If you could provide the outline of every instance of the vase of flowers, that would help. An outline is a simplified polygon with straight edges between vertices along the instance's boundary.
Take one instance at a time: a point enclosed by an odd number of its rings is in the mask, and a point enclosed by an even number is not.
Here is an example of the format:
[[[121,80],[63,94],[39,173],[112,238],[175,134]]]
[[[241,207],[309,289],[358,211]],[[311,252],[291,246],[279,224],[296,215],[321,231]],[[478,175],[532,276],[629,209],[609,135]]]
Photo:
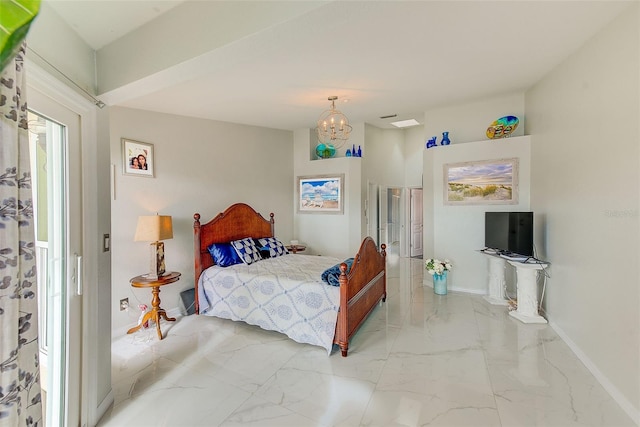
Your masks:
[[[433,285],[434,293],[441,295],[447,295],[447,272],[451,270],[452,266],[451,262],[447,259],[443,260],[435,259],[427,259],[425,262],[425,267],[427,270],[427,272],[433,276]]]

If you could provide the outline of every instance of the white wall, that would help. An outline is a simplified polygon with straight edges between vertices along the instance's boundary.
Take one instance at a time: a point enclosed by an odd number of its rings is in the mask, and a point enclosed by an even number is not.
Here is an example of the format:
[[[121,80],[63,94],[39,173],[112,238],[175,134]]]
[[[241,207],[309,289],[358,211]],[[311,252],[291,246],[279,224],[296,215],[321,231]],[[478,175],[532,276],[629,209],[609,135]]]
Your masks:
[[[375,184],[381,191],[381,196],[379,200],[381,214],[378,223],[380,238],[379,243],[391,244],[388,240],[388,213],[387,192],[388,188],[405,188],[405,160],[404,156],[405,132],[400,129],[382,129],[369,125],[365,125],[366,153],[363,153],[363,199],[366,205],[368,196],[374,200],[375,195],[368,195],[368,184]],[[365,215],[365,209],[363,209],[363,235],[374,234],[369,229],[368,224],[369,220]]]
[[[293,202],[292,211],[295,217],[294,236],[301,244],[308,245],[305,254],[313,254],[345,258],[354,256],[357,252],[362,241],[361,225],[362,221],[362,158],[352,157],[338,157],[326,159],[313,159],[313,155],[316,138],[314,130],[306,129],[294,131],[294,170],[292,174],[290,195],[292,201],[297,200],[297,179],[301,176],[336,174],[344,174],[345,179],[344,188],[344,214],[297,213],[297,205]],[[364,157],[364,125],[354,125],[349,144],[361,145]],[[345,145],[340,152],[347,150]]]
[[[432,148],[424,151],[425,177],[429,176],[429,186],[424,186],[425,238],[425,251],[424,258],[447,258],[452,261],[454,268],[448,276],[448,285],[449,289],[482,294],[488,293],[488,261],[485,255],[476,252],[484,247],[484,211],[529,211],[530,163],[530,136],[504,138],[503,139],[454,144],[448,146]],[[444,190],[445,184],[443,170],[444,164],[498,159],[519,158],[519,195],[517,204],[503,205],[444,205]],[[425,274],[425,283],[430,283],[431,278]],[[427,229],[427,222],[433,228]]]
[[[31,27],[27,39],[28,50],[27,57],[46,70],[76,91],[79,90],[68,82],[57,70],[61,71],[83,89],[92,94],[96,93],[95,72],[95,57],[94,52],[60,17],[45,0],[41,5],[39,13]],[[46,59],[45,63],[41,58]]]
[[[397,129],[382,129],[369,125],[365,126],[366,151],[363,155],[363,179],[388,187],[403,187],[405,183],[405,162],[404,153],[405,135],[403,130]]]
[[[526,93],[527,133],[534,135],[532,146],[532,185],[531,206],[543,223],[536,225],[536,244],[552,264],[546,299],[549,320],[609,391],[636,421],[640,424],[640,375],[639,214],[639,100],[640,86],[639,43],[640,13],[636,4]]]
[[[167,270],[182,272],[181,280],[161,289],[162,307],[168,310],[183,308],[179,293],[194,286],[193,231],[193,213],[200,213],[205,223],[234,203],[245,202],[267,218],[272,211],[275,215],[275,234],[285,242],[293,238],[293,200],[291,196],[293,169],[293,149],[291,132],[115,107],[110,109],[110,153],[115,173],[115,198],[111,206],[112,228],[112,318],[113,333],[117,335],[136,322],[139,314],[135,309],[129,314],[119,311],[118,300],[128,297],[133,308],[140,303],[150,304],[151,295],[148,289],[134,289],[129,284],[130,278],[148,272],[149,247],[147,243],[133,241],[138,216],[158,213],[173,216],[174,239],[165,241]],[[122,175],[122,137],[154,144],[155,178]]]
[[[404,130],[404,161],[405,185],[408,187],[422,187],[423,183],[423,154],[426,144],[424,126],[415,126]]]

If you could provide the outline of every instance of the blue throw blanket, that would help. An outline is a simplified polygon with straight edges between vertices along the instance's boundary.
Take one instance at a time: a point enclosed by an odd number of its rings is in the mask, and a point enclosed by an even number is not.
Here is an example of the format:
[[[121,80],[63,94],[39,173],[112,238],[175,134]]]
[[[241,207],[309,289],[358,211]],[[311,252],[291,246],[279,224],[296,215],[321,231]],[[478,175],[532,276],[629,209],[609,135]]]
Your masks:
[[[341,263],[333,266],[324,271],[321,276],[322,280],[328,284],[332,286],[340,286],[339,279],[341,273],[340,268]],[[350,270],[354,260],[354,258],[348,258],[343,262],[347,264],[347,268],[346,272],[348,273]]]

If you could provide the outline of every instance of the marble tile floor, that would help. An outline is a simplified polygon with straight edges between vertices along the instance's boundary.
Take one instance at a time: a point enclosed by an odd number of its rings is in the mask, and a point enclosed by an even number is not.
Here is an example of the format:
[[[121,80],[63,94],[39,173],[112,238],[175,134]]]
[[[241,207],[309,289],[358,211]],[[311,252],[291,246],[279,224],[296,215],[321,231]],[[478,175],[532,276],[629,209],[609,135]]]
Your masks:
[[[396,426],[634,426],[632,421],[548,325],[524,324],[509,316],[505,307],[489,305],[481,296],[451,292],[445,296],[435,295],[430,287],[424,285],[422,260],[388,256],[388,301],[377,307],[352,340],[348,357],[343,359],[335,348],[330,357],[323,348],[296,343],[280,334],[241,323],[203,316],[187,316],[161,326],[166,338],[159,342],[153,328],[119,338],[112,343],[112,378],[115,401],[98,425],[102,427],[149,426]]]

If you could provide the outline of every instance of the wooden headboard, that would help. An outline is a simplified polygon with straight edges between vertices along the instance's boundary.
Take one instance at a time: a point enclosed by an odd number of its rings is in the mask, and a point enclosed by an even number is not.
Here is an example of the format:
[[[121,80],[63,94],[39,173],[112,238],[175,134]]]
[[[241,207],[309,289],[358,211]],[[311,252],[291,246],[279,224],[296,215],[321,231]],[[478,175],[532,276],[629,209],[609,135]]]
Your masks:
[[[237,203],[232,205],[205,224],[201,225],[199,212],[194,214],[194,255],[196,298],[196,312],[198,312],[198,299],[197,286],[200,275],[203,270],[214,264],[207,247],[214,243],[225,243],[247,237],[257,238],[266,237],[274,237],[274,214],[270,213],[270,220],[267,220],[248,205],[243,203]]]

